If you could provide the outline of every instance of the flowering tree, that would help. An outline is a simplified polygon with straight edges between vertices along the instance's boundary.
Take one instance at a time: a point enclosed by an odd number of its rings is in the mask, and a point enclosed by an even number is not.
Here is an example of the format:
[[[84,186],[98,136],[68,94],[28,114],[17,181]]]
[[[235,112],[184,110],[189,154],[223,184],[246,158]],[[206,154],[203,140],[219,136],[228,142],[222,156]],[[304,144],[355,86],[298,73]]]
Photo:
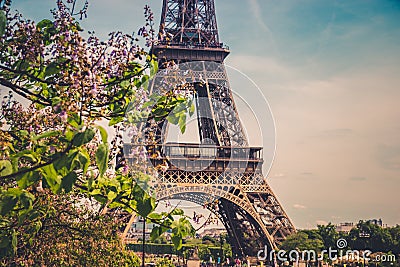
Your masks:
[[[139,258],[132,252],[124,249],[122,244],[116,233],[119,225],[115,223],[114,218],[108,214],[105,216],[100,216],[85,208],[80,203],[82,200],[70,195],[52,194],[45,189],[44,191],[35,195],[35,200],[37,203],[35,210],[40,213],[40,221],[33,225],[21,224],[13,226],[18,241],[16,247],[16,252],[11,255],[0,258],[0,266],[138,266],[140,262]]]
[[[158,99],[156,95],[149,95],[146,85],[151,77],[157,70],[157,61],[138,45],[136,37],[117,32],[110,33],[108,40],[103,42],[91,32],[86,40],[81,34],[82,30],[74,16],[86,16],[87,1],[81,10],[75,10],[77,0],[57,1],[57,9],[52,10],[53,20],[43,20],[37,23],[23,18],[21,14],[10,12],[10,1],[0,1],[0,85],[11,90],[2,102],[0,124],[0,256],[6,256],[15,253],[41,233],[46,215],[42,210],[44,202],[39,200],[45,191],[55,199],[64,194],[82,197],[97,201],[93,210],[102,215],[109,208],[122,210],[130,214],[134,212],[160,225],[152,235],[154,237],[173,227],[173,241],[179,247],[184,236],[191,234],[193,228],[183,215],[182,211],[176,210],[169,214],[155,214],[156,200],[136,182],[149,179],[149,173],[116,162],[116,155],[121,150],[122,138],[120,133],[131,123],[144,120],[150,112],[166,116],[177,105],[189,105],[188,101],[183,97],[171,94],[151,107],[145,104],[147,99]],[[151,46],[153,36],[151,11],[146,7],[146,26],[139,31]],[[108,143],[108,132],[99,125],[100,121],[108,121],[115,131],[111,144]],[[29,234],[29,238],[22,239],[19,230]],[[173,214],[182,216],[178,221],[174,221]],[[17,101],[15,94],[23,101]],[[125,116],[129,109],[130,116]]]

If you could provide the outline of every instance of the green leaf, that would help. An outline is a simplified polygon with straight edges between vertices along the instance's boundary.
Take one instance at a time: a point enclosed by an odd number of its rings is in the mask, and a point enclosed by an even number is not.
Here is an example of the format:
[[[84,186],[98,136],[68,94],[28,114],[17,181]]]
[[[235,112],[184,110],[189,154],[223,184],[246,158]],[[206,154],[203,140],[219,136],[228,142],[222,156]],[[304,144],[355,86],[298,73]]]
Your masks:
[[[53,163],[55,170],[58,171],[62,169],[63,167],[67,167],[67,165],[71,163],[68,156],[64,154],[57,153],[53,156],[58,158]]]
[[[68,141],[72,141],[72,140],[74,136],[74,132],[67,128],[65,132],[65,139]]]
[[[12,173],[12,165],[10,161],[6,160],[0,160],[0,176],[4,176],[8,175]]]
[[[37,154],[30,150],[24,150],[12,156],[13,158],[17,159],[21,158],[25,158],[29,160],[33,163],[36,163],[37,161]]]
[[[151,240],[153,241],[159,237],[160,236],[159,231],[160,226],[159,228],[159,226],[155,226],[155,228],[154,226],[150,234],[150,236]]]
[[[155,116],[156,121],[160,121],[161,120],[165,117],[168,116],[167,118],[174,115],[173,113],[169,114],[169,112],[163,107],[165,106],[158,106],[152,110],[152,114]],[[176,123],[171,122],[171,123],[176,124]],[[172,119],[171,117],[170,119]]]
[[[50,76],[51,76],[60,72],[60,69],[57,63],[55,62],[51,62],[46,68],[44,73],[45,77]]]
[[[8,236],[6,235],[0,235],[0,248],[9,248],[10,244],[10,241]]]
[[[43,133],[39,135],[35,135],[32,139],[35,141],[45,138],[52,137],[52,136],[56,136],[60,135],[60,131],[56,130],[58,131],[50,131]]]
[[[191,101],[189,109],[189,113],[190,117],[193,116],[193,115],[195,111],[195,105],[193,101]]]
[[[177,104],[173,109],[173,113],[177,114],[182,112],[186,113],[187,107],[185,103],[184,104],[185,99],[180,100],[181,103]],[[170,104],[175,105],[174,103],[170,103]]]
[[[54,97],[51,99],[52,105],[53,106],[55,106],[61,102],[63,100],[59,97]]]
[[[110,120],[109,125],[110,126],[114,126],[112,125],[118,124],[118,123],[123,121],[123,117],[114,117]]]
[[[178,220],[174,220],[172,223],[171,228],[172,226],[173,235],[177,236],[181,238],[185,237],[194,233],[195,231],[193,227],[188,220],[184,217],[180,217]]]
[[[79,22],[76,21],[75,23],[75,27],[77,31],[83,31],[82,27],[80,26]]]
[[[75,150],[71,150],[69,155],[67,161],[63,162],[69,170],[73,171],[74,170],[82,169],[84,174],[85,174],[90,164],[90,157],[85,147],[79,147],[81,148]],[[59,163],[57,163],[57,167],[59,167]]]
[[[128,80],[123,80],[120,84],[121,88],[126,89],[130,86],[130,81]]]
[[[175,116],[177,115],[172,113],[168,115],[167,118],[168,122],[172,124],[177,125],[179,121],[179,117],[177,116]]]
[[[107,195],[108,200],[112,201],[113,200],[117,197],[117,193],[116,193],[113,191],[109,191]]]
[[[148,218],[157,220],[161,220],[163,217],[163,215],[159,213],[152,213],[148,215]]]
[[[103,143],[106,144],[108,139],[108,135],[106,131],[102,126],[96,125],[95,127],[99,130],[102,140]]]
[[[99,169],[100,176],[103,176],[107,169],[108,165],[108,156],[109,158],[108,151],[108,145],[106,144],[100,144],[97,150],[95,155],[96,161],[96,163]]]
[[[39,220],[34,224],[36,233],[42,228],[42,222]]]
[[[155,102],[154,100],[150,100],[146,102],[142,105],[143,110],[144,109],[148,107],[152,106],[156,103]]]
[[[178,235],[172,235],[171,238],[172,242],[177,250],[181,249],[182,247],[182,236]]]
[[[81,132],[75,135],[72,141],[73,145],[78,147],[89,142],[93,139],[95,135],[95,131],[93,129],[89,128],[82,132]]]
[[[105,197],[99,194],[100,195],[95,195],[93,196],[95,200],[101,203],[102,204],[103,204],[107,203],[108,199]]]
[[[14,197],[18,198],[22,195],[25,190],[23,190],[19,188],[13,187],[14,188],[9,188],[5,193],[5,195]]]
[[[38,218],[41,214],[39,211],[35,210],[34,210],[29,214],[28,219],[32,221],[33,221]]]
[[[142,200],[137,200],[137,208],[139,215],[145,218],[153,211],[154,211],[155,207],[156,207],[155,198],[152,198],[145,194]]]
[[[23,137],[29,135],[29,132],[26,130],[22,130],[18,131],[21,137],[22,136]]]
[[[4,35],[7,23],[7,18],[5,13],[4,10],[0,10],[0,36],[3,36]]]
[[[17,177],[17,183],[19,187],[24,189],[27,188],[41,179],[40,178],[39,172],[35,171],[31,171],[24,174],[20,177]]]
[[[154,226],[150,235],[152,241],[153,241],[159,237],[164,233],[169,230],[169,228],[161,226],[155,226],[155,228]],[[165,222],[164,223],[165,225]]]
[[[43,33],[43,39],[44,43],[46,46],[50,44],[52,41],[52,36],[56,33],[56,29],[54,26],[53,22],[47,19],[44,19],[38,23],[37,26],[38,30]]]
[[[69,124],[73,127],[77,129],[82,129],[83,125],[83,121],[77,113],[72,113],[71,115],[70,113],[67,120]]]
[[[150,76],[152,77],[157,73],[158,69],[158,64],[157,60],[152,59],[149,63],[150,63]]]
[[[83,174],[87,174],[86,173],[90,164],[90,156],[87,150],[86,149],[82,149],[78,154],[78,159],[80,163],[83,170]]]
[[[39,30],[43,30],[44,28],[48,28],[53,27],[53,22],[51,20],[47,19],[43,19],[43,20],[38,23],[37,22],[37,27]]]
[[[142,85],[141,86],[145,88],[149,87],[148,86],[148,82],[150,78],[148,75],[143,75],[141,81]]]
[[[35,196],[29,192],[27,191],[25,191],[21,194],[20,199],[21,204],[25,209],[25,211],[29,211],[32,207],[32,204],[35,199]]]
[[[182,209],[176,208],[174,209],[170,212],[172,216],[173,215],[178,215],[182,216],[184,215],[184,211]]]
[[[179,119],[178,123],[182,134],[185,133],[186,127],[186,114],[182,115],[179,118]]]
[[[17,233],[13,228],[12,234],[11,245],[12,243],[12,248],[15,254],[17,250]]]
[[[93,196],[97,195],[101,195],[101,193],[100,189],[97,188],[97,189],[92,190],[89,194]]]
[[[63,188],[67,193],[71,191],[73,186],[77,179],[77,174],[75,172],[71,172],[62,178],[61,185],[60,189],[61,188]]]
[[[0,200],[0,215],[4,215],[3,216],[10,212],[16,205],[18,200],[16,196],[12,196],[8,195],[4,197]]]
[[[48,185],[53,192],[53,193],[57,193],[59,189],[61,182],[61,180],[56,171],[53,164],[51,164],[42,168],[42,173]]]

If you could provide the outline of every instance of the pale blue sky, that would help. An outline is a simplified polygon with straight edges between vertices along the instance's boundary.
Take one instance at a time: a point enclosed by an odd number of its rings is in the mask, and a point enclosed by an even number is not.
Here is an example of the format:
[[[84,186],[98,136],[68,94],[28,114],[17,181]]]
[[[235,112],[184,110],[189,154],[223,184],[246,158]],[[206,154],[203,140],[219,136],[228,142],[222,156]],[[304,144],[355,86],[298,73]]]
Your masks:
[[[276,160],[269,177],[270,184],[296,226],[301,228],[314,227],[316,223],[354,221],[361,219],[381,218],[390,225],[400,223],[400,121],[400,1],[392,0],[298,0],[294,1],[248,0],[216,0],[217,16],[220,32],[220,39],[230,47],[232,53],[225,62],[250,76],[258,85],[271,105],[277,123],[277,151]],[[117,30],[128,32],[136,31],[143,22],[142,7],[147,3],[151,6],[158,22],[162,0],[91,0],[88,17],[82,24],[86,30],[93,30],[105,38],[110,31]],[[50,17],[48,10],[54,5],[52,0],[13,0],[13,6],[30,18]]]

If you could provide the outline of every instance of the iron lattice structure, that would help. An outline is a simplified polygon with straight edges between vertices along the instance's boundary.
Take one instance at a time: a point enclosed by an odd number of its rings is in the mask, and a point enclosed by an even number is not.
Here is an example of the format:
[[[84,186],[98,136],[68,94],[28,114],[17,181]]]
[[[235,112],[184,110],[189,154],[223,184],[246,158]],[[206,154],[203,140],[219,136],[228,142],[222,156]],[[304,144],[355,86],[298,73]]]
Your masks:
[[[266,245],[271,249],[275,249],[287,236],[296,230],[262,174],[262,148],[249,146],[235,105],[225,69],[222,63],[229,52],[219,41],[214,4],[214,0],[163,0],[163,6],[159,37],[159,41],[151,51],[159,57],[161,70],[152,83],[150,90],[157,91],[160,85],[175,79],[179,79],[191,84],[196,105],[200,144],[166,143],[166,137],[168,128],[166,120],[160,121],[149,120],[146,125],[144,134],[149,143],[147,149],[150,155],[155,153],[159,156],[151,159],[153,166],[168,163],[168,170],[160,172],[156,191],[158,200],[177,198],[205,205],[220,218],[227,230],[230,243],[235,254],[253,256]],[[164,68],[162,64],[168,62],[181,63],[171,72]],[[125,150],[129,150],[130,145],[126,144]]]
[[[214,3],[213,1],[191,0],[171,0],[169,1],[163,1],[162,17],[161,17],[159,41],[180,46],[185,45],[212,47],[220,47],[216,20]]]

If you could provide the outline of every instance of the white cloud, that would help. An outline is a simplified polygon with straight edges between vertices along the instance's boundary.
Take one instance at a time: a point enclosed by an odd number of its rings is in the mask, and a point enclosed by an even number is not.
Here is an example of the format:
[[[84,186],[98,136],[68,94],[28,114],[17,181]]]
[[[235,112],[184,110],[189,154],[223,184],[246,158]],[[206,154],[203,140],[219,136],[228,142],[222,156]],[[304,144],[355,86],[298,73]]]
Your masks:
[[[251,12],[252,12],[257,22],[261,27],[263,29],[268,32],[271,32],[267,25],[264,23],[261,11],[261,8],[258,2],[258,0],[248,0],[248,1],[250,5]]]
[[[306,209],[307,207],[303,205],[299,204],[295,204],[294,203],[293,208],[298,209]]]
[[[286,177],[286,174],[282,173],[275,173],[267,176],[269,177],[267,178],[282,178]]]

